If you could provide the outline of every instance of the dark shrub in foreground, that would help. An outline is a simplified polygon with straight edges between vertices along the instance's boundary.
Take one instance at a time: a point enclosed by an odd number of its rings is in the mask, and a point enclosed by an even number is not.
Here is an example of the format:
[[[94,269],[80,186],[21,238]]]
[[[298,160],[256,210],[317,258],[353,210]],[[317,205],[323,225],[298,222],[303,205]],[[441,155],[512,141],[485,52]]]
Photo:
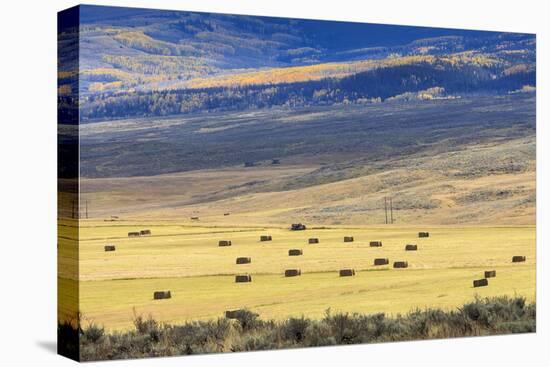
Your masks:
[[[332,313],[328,309],[324,318],[317,320],[304,317],[287,319],[283,321],[261,320],[256,313],[246,310],[240,311],[234,319],[220,318],[215,320],[190,322],[180,325],[161,324],[151,318],[135,317],[134,324],[136,330],[106,334],[103,328],[93,324],[76,331],[70,324],[59,324],[58,331],[61,340],[80,340],[80,359],[84,361],[209,353],[230,352],[344,344],[351,344],[486,335],[532,332],[536,331],[536,304],[526,304],[524,298],[499,297],[487,299],[476,299],[455,311],[444,311],[437,309],[414,310],[405,315],[387,317],[383,314]],[[60,344],[59,349],[69,355],[78,354],[78,345]]]

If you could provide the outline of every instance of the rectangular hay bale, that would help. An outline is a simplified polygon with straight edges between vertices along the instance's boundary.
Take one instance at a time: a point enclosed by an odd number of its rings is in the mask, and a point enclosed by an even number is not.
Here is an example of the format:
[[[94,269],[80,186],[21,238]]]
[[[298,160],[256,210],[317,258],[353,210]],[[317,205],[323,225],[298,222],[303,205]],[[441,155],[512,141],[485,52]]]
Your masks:
[[[300,249],[291,249],[288,251],[288,255],[291,256],[299,256],[303,255],[303,251]]]
[[[128,237],[140,237],[141,233],[140,235],[140,232],[128,232]]]
[[[268,235],[264,235],[260,236],[260,241],[272,241],[272,236]]]
[[[285,270],[285,277],[289,277],[300,276],[301,274],[301,270],[299,269],[289,269]]]
[[[171,297],[171,291],[155,291],[153,295],[153,297],[155,300],[166,299],[170,299]]]
[[[230,246],[232,245],[231,241],[227,240],[220,240],[218,244],[221,247]]]
[[[319,239],[317,238],[309,238],[308,241],[309,244],[315,244],[319,243]]]
[[[244,312],[244,310],[240,309],[236,309],[238,310],[229,310],[225,311],[225,317],[229,319],[236,319],[240,317]]]
[[[425,238],[429,237],[429,232],[419,232],[418,235],[419,238]]]
[[[387,258],[377,258],[375,259],[374,260],[374,265],[377,266],[384,265],[388,265],[389,263],[389,259]]]
[[[408,266],[408,262],[404,261],[396,261],[395,263],[394,261],[393,268],[407,268]]]
[[[252,280],[251,276],[248,274],[240,274],[235,276],[235,282],[238,283],[247,282],[251,282]]]
[[[353,269],[341,269],[339,272],[339,276],[341,277],[350,276],[355,276],[355,270]]]
[[[151,231],[149,230],[141,230],[140,233],[141,236],[150,235],[151,235]]]
[[[489,271],[485,271],[484,273],[484,277],[487,278],[491,278],[496,277],[496,270],[493,270]]]
[[[488,281],[485,277],[484,279],[474,280],[473,283],[473,287],[479,287],[488,286]]]
[[[408,251],[417,251],[417,249],[418,249],[416,244],[408,244],[405,246],[405,250]]]
[[[382,242],[380,241],[370,241],[369,246],[372,247],[382,247]]]
[[[344,238],[344,242],[352,242],[354,241],[354,237],[350,236],[345,236]]]
[[[104,251],[107,252],[111,251],[115,251],[116,249],[115,245],[105,245],[104,247]]]
[[[513,256],[512,261],[514,263],[520,262],[524,262],[526,261],[526,257],[524,256]]]
[[[249,257],[237,257],[236,260],[236,264],[247,264],[251,263],[251,258]]]

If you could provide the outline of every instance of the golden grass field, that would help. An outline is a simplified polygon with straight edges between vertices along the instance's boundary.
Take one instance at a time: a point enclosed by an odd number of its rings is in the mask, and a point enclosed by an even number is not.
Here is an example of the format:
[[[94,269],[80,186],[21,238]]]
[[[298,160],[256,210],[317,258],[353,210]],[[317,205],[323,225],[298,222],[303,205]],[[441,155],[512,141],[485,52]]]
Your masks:
[[[162,322],[179,322],[220,317],[225,310],[246,307],[260,314],[262,318],[282,319],[291,316],[322,317],[326,310],[368,313],[384,312],[388,314],[405,313],[415,308],[436,307],[451,310],[476,296],[519,295],[535,301],[535,227],[530,225],[516,226],[427,226],[399,225],[373,226],[324,226],[301,231],[291,231],[284,227],[272,227],[221,225],[224,219],[222,214],[214,226],[202,221],[127,221],[81,220],[79,253],[80,307],[84,322],[93,322],[103,325],[109,330],[131,329],[134,314],[149,315]],[[75,275],[65,270],[63,264],[74,256],[76,246],[73,241],[61,239],[59,246],[60,298],[74,292]],[[408,269],[394,269],[389,266],[372,266],[375,257],[386,257],[393,261],[405,260],[410,264]],[[472,281],[483,277],[484,270],[497,270],[497,277],[490,280],[488,287],[472,288]],[[165,300],[153,300],[153,291],[170,289],[173,298]],[[152,236],[128,238],[127,232],[150,228]],[[252,275],[252,283],[234,283],[234,274],[247,273]],[[289,268],[301,268],[302,276],[286,279],[282,273]],[[355,277],[338,277],[338,269],[354,268],[357,272]],[[236,265],[234,259],[239,256],[252,257],[252,264]],[[292,248],[303,249],[303,256],[289,257],[287,251]],[[525,255],[526,263],[511,263],[513,255]],[[384,243],[382,248],[369,248],[369,240],[379,240]],[[418,244],[418,252],[404,251],[406,243]],[[218,247],[219,239],[232,240],[232,247]],[[261,234],[272,234],[273,242],[259,242]],[[116,252],[104,252],[105,244],[115,244]],[[430,238],[417,238],[418,231],[430,231]],[[306,244],[309,237],[319,237],[320,244]],[[344,235],[354,236],[355,242],[343,243]],[[60,318],[66,317],[62,308]]]
[[[130,330],[135,315],[150,315],[158,321],[172,323],[221,317],[227,309],[249,308],[265,319],[284,319],[290,316],[322,317],[327,310],[366,313],[406,313],[415,308],[437,307],[448,310],[460,306],[478,296],[520,295],[535,302],[536,253],[535,230],[536,178],[534,156],[534,135],[512,140],[469,144],[458,150],[436,149],[425,154],[408,154],[394,160],[351,164],[347,169],[352,173],[326,182],[321,174],[325,165],[352,158],[315,156],[289,158],[276,167],[268,161],[251,168],[239,166],[195,170],[152,176],[85,178],[80,179],[80,220],[60,219],[59,256],[60,320],[68,319],[79,310],[85,323],[95,322],[111,330]],[[393,196],[395,224],[384,225],[384,199]],[[489,286],[473,289],[472,280],[483,278],[485,270],[497,270],[497,277],[489,280]],[[74,209],[70,193],[59,197],[65,219]],[[234,275],[247,272],[252,275],[252,283],[235,283]],[[153,300],[153,291],[171,290],[172,299]],[[290,268],[301,268],[302,276],[285,279],[284,270]],[[152,236],[128,238],[128,232],[150,229]],[[338,269],[355,268],[356,277],[339,277]],[[290,223],[305,222],[307,231],[289,231]],[[379,257],[389,258],[390,266],[373,266],[373,260]],[[400,260],[409,262],[408,269],[393,269],[390,264]],[[288,257],[288,249],[303,249],[303,256]],[[251,264],[236,265],[236,257],[251,257]],[[527,256],[526,263],[511,263],[514,255]],[[405,252],[407,243],[419,245],[418,252]],[[218,247],[218,240],[232,240],[232,247]],[[371,240],[383,241],[381,249],[368,247]],[[264,233],[273,236],[272,242],[259,242]],[[311,237],[320,238],[320,244],[309,245],[306,240]],[[430,238],[418,238],[418,231],[430,231]],[[104,245],[116,245],[116,252],[104,252]],[[343,236],[354,236],[355,242],[343,243]]]

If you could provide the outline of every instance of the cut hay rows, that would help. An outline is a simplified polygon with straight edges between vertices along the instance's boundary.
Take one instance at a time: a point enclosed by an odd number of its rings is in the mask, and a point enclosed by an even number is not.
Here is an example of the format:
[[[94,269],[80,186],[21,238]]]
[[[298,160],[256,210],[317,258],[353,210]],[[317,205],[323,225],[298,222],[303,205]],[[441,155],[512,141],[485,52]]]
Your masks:
[[[470,228],[431,229],[433,239],[416,239],[418,232],[406,227],[369,228],[353,230],[346,228],[310,228],[305,232],[291,232],[288,227],[243,227],[192,225],[158,225],[145,222],[103,225],[105,229],[91,227],[81,229],[87,245],[82,249],[83,259],[82,273],[88,281],[83,283],[89,295],[83,298],[83,312],[114,328],[126,327],[133,305],[145,304],[143,312],[163,315],[164,307],[172,307],[166,316],[179,320],[199,314],[205,318],[218,317],[228,310],[236,310],[242,307],[278,318],[310,312],[320,318],[328,307],[337,307],[350,312],[369,310],[375,313],[376,300],[393,299],[392,304],[384,305],[382,309],[405,313],[412,304],[426,306],[436,303],[451,308],[479,292],[483,295],[518,293],[530,297],[533,280],[531,269],[534,265],[535,254],[529,245],[534,235],[530,229]],[[150,230],[154,235],[135,238],[126,238],[127,231]],[[153,300],[153,291],[171,291],[170,299]],[[145,264],[152,279],[140,279],[139,264]],[[473,281],[485,277],[490,285],[473,288]],[[512,264],[513,255],[532,260]],[[405,252],[407,245],[417,245],[420,251]],[[275,242],[259,242],[262,236],[273,236]],[[383,247],[370,247],[370,239],[383,243]],[[104,252],[104,247],[116,245],[116,252]],[[319,239],[319,244],[307,245],[309,238]],[[347,236],[358,240],[348,244],[342,243]],[[223,297],[228,301],[218,304],[215,297]],[[427,284],[437,284],[437,290],[428,289]],[[220,241],[226,246],[232,243],[230,247],[216,248]],[[407,262],[407,268],[399,267],[399,262]],[[484,247],[478,246],[483,238]],[[322,284],[322,294],[317,286]],[[404,299],[398,294],[408,294]],[[216,214],[221,219],[222,211]],[[123,310],[116,305],[125,305]],[[101,273],[95,271],[101,266]]]

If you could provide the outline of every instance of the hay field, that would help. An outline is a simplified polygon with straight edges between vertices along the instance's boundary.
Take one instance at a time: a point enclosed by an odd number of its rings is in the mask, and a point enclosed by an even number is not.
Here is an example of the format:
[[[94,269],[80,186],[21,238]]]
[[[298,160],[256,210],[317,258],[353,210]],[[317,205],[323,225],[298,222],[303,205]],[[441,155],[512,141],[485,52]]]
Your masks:
[[[535,236],[536,196],[534,96],[511,95],[504,97],[465,98],[453,100],[340,107],[320,106],[311,108],[224,112],[186,116],[105,121],[81,126],[81,174],[76,214],[71,195],[59,195],[65,208],[60,217],[59,274],[60,320],[79,307],[85,321],[104,325],[108,331],[131,329],[134,315],[150,315],[157,320],[172,323],[221,317],[226,310],[247,307],[265,319],[283,320],[290,316],[322,317],[326,310],[368,313],[406,313],[418,306],[453,309],[478,296],[520,295],[535,301]],[[409,262],[407,270],[372,265],[377,257]],[[472,280],[482,278],[485,270],[497,270],[488,287],[472,288]],[[391,196],[395,223],[385,226],[384,200]],[[234,275],[240,273],[252,274],[252,283],[235,283]],[[172,299],[153,300],[153,291],[171,291]],[[153,236],[128,238],[128,232],[150,229]],[[338,277],[338,269],[355,268],[356,277]],[[291,232],[287,227],[298,222],[307,224],[307,231]],[[301,277],[284,278],[284,270],[301,268]],[[510,263],[515,254],[528,257],[526,263]],[[288,249],[303,249],[303,256],[288,257]],[[418,252],[404,252],[407,243],[418,244]],[[251,264],[235,264],[237,257],[251,257]],[[218,247],[218,240],[232,240],[232,247]],[[368,241],[383,241],[382,248],[369,248]],[[417,237],[419,231],[429,231],[431,236],[424,240]],[[260,235],[272,235],[272,242],[259,242]],[[320,238],[319,245],[306,244],[309,237]],[[78,299],[68,297],[77,293],[77,280],[81,280]],[[343,243],[344,236],[354,236],[355,242]],[[116,245],[116,251],[104,251],[105,245]]]
[[[533,301],[535,297],[535,226],[415,226],[399,225],[348,227],[342,226],[326,226],[300,231],[291,231],[283,227],[239,227],[168,221],[118,221],[82,220],[80,224],[80,308],[85,322],[100,323],[110,330],[131,329],[134,314],[150,314],[159,321],[176,323],[188,320],[220,317],[225,310],[246,307],[266,318],[283,319],[289,316],[321,317],[327,309],[363,313],[384,312],[390,314],[405,313],[416,307],[438,307],[451,310],[476,296],[521,295]],[[372,266],[375,257],[387,257],[391,261],[408,260],[409,269],[393,269],[389,266]],[[483,277],[484,270],[497,270],[497,276],[484,288],[472,288],[472,280]],[[74,286],[74,274],[64,273],[61,265],[59,286],[62,293]],[[150,228],[152,236],[128,239],[127,232]],[[172,299],[153,301],[153,292],[157,290],[171,290]],[[60,257],[70,256],[75,242],[60,242]],[[301,268],[302,276],[286,279],[282,273],[289,268]],[[236,273],[252,274],[252,283],[234,283]],[[354,277],[339,277],[337,271],[342,268],[354,268],[358,274]],[[239,256],[252,257],[252,264],[236,265],[235,260]],[[513,255],[527,255],[527,262],[511,264]],[[289,257],[287,251],[292,248],[303,249],[303,256]],[[405,252],[406,243],[416,243],[420,249],[416,252]],[[383,248],[372,248],[367,244],[371,240],[382,240]],[[232,240],[232,247],[217,247],[219,239]],[[105,252],[102,247],[107,244],[115,244],[116,252]],[[259,237],[264,234],[271,234],[274,241],[260,242]],[[309,237],[318,237],[321,243],[314,245],[306,244]],[[430,238],[417,238],[418,231],[430,231]],[[351,243],[343,243],[344,235],[352,235],[356,240]]]

